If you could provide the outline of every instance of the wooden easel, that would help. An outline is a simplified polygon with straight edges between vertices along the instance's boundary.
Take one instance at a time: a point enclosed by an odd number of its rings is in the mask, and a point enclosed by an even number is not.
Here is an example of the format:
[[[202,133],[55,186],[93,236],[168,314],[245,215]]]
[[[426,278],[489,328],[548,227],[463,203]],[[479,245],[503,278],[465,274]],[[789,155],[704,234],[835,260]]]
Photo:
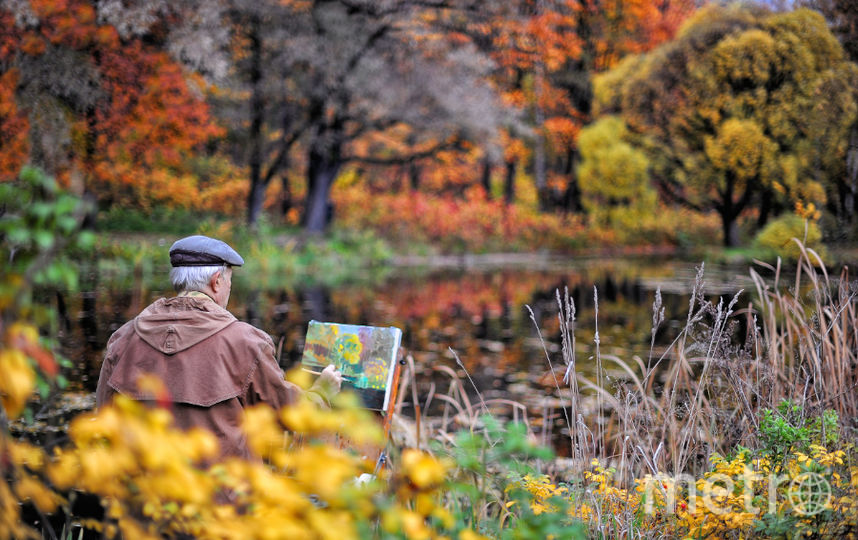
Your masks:
[[[378,457],[373,474],[377,475],[384,469],[388,461],[387,454],[387,448],[390,442],[390,432],[398,395],[401,371],[405,361],[400,352],[400,358],[395,362],[394,371],[391,384],[392,384],[391,392],[388,406],[383,419],[383,433],[384,437],[383,444]]]

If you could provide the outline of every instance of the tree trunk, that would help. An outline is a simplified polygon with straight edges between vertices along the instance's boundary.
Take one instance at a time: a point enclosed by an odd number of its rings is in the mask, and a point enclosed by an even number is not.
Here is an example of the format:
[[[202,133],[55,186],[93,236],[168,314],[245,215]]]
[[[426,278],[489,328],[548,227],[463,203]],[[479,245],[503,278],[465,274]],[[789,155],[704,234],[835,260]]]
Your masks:
[[[772,201],[773,194],[768,190],[763,190],[760,194],[761,199],[760,204],[759,214],[757,222],[757,230],[761,230],[766,224],[773,208]]]
[[[481,179],[481,183],[484,189],[486,196],[486,200],[491,200],[492,196],[491,181],[491,164],[488,158],[484,158],[482,164]]]
[[[738,223],[737,222],[736,217],[731,217],[723,213],[721,214],[722,222],[722,228],[724,236],[724,240],[723,243],[724,247],[735,247],[739,245]]]
[[[545,142],[543,133],[541,132],[542,127],[543,115],[540,108],[537,106],[537,114],[538,132],[537,130],[534,152],[534,179],[537,192],[540,210],[549,210],[550,204],[547,182]]]
[[[264,106],[261,84],[262,72],[261,68],[262,58],[262,49],[260,33],[260,22],[258,16],[252,16],[249,25],[248,39],[250,40],[250,71],[249,75],[252,92],[250,107],[251,123],[248,136],[249,144],[250,188],[248,199],[248,207],[247,222],[249,226],[254,226],[262,209],[266,184],[261,177],[263,146],[262,133]]]
[[[739,202],[734,201],[734,194],[736,187],[736,183],[735,173],[731,170],[726,171],[726,180],[725,189],[721,196],[721,203],[717,205],[718,211],[722,219],[723,243],[724,247],[734,247],[739,245],[738,225],[736,221],[745,204],[741,201],[747,202],[750,195],[750,188],[746,187],[745,193],[740,197]]]
[[[263,206],[265,190],[266,187],[259,177],[259,170],[251,166],[251,187],[248,199],[248,207],[247,222],[249,226],[254,226],[257,222]]]
[[[330,300],[329,295],[325,288],[318,286],[314,286],[304,291],[301,295],[302,305],[306,307],[308,315],[313,319],[321,321],[329,320],[329,308]]]
[[[314,144],[309,151],[308,174],[308,189],[303,224],[305,231],[311,233],[320,233],[325,230],[331,219],[330,190],[342,164],[339,149],[320,149]]]
[[[580,212],[582,209],[580,189],[577,180],[577,152],[575,147],[569,147],[567,156],[566,173],[569,180],[563,198],[564,209],[569,212]]]
[[[504,197],[506,204],[511,204],[514,202],[515,192],[516,160],[511,159],[506,162],[506,170],[504,190]]]
[[[418,164],[412,159],[408,165],[408,174],[411,188],[414,192],[418,190],[420,185],[420,168]]]
[[[856,197],[858,197],[858,122],[852,125],[850,132],[850,141],[846,157],[847,161],[846,168],[846,175],[847,193],[844,198],[844,218],[847,223],[853,223],[855,215],[856,205]]]

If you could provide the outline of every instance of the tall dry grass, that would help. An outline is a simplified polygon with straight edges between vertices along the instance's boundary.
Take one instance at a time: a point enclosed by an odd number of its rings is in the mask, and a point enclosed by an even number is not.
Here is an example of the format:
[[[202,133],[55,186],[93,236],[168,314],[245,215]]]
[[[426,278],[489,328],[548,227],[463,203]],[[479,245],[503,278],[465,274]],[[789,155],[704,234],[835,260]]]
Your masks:
[[[699,266],[684,323],[669,345],[656,351],[656,340],[667,320],[660,292],[655,293],[649,358],[625,359],[601,353],[598,320],[598,291],[593,290],[596,303],[595,352],[596,375],[588,377],[579,369],[576,345],[576,306],[567,291],[557,291],[560,353],[553,356],[531,311],[537,335],[543,343],[544,362],[554,380],[554,392],[543,400],[545,406],[530,408],[508,399],[484,399],[454,351],[458,370],[445,366],[425,366],[418,372],[410,355],[396,405],[397,418],[402,419],[404,410],[417,421],[399,424],[397,445],[427,448],[433,439],[450,449],[458,443],[454,433],[462,428],[485,434],[488,444],[495,444],[482,425],[482,414],[498,414],[527,424],[533,442],[558,445],[549,430],[557,417],[565,424],[564,459],[533,465],[550,476],[551,487],[563,485],[575,516],[580,516],[590,535],[605,538],[664,538],[677,533],[670,520],[641,520],[634,482],[648,475],[689,475],[699,479],[709,470],[712,453],[728,455],[738,447],[760,448],[760,419],[765,408],[776,412],[782,400],[791,400],[807,417],[818,417],[825,409],[836,409],[846,436],[854,442],[858,429],[858,287],[851,282],[847,268],[832,277],[817,253],[799,244],[802,255],[793,272],[785,272],[780,262],[773,266],[759,261],[749,270],[752,288],[729,297],[707,298],[704,265]],[[505,493],[486,478],[476,484],[486,495],[475,510],[474,523],[504,521],[510,517],[503,503]],[[600,488],[593,490],[592,460],[598,460],[600,471],[616,468]],[[421,381],[422,392],[418,392],[417,379],[430,373],[429,382]],[[489,474],[503,475],[505,471],[488,468]]]
[[[459,372],[446,366],[432,366],[435,375],[422,396],[418,396],[414,363],[411,359],[401,381],[397,413],[417,420],[400,426],[401,443],[425,448],[430,438],[452,444],[452,433],[460,428],[479,429],[479,415],[504,409],[511,420],[527,422],[540,415],[541,434],[533,431],[534,441],[548,443],[547,427],[559,412],[569,434],[565,471],[583,471],[594,458],[617,467],[616,479],[623,484],[647,474],[698,474],[705,469],[712,452],[725,453],[739,445],[756,447],[761,413],[788,398],[801,406],[806,415],[817,415],[825,409],[835,409],[852,437],[858,424],[858,289],[845,268],[835,277],[831,276],[817,253],[799,243],[802,255],[788,279],[780,261],[774,266],[759,261],[749,270],[754,290],[739,291],[732,297],[707,299],[704,266],[699,266],[684,326],[666,348],[655,354],[656,336],[666,319],[659,290],[654,295],[651,352],[647,360],[601,354],[597,319],[595,337],[596,376],[590,379],[577,369],[575,328],[576,308],[567,291],[557,291],[561,349],[560,358],[553,358],[545,346],[545,363],[555,380],[554,404],[534,411],[519,403],[504,399],[483,400],[457,356]],[[440,415],[424,415],[434,405],[442,404]],[[607,372],[620,369],[625,377],[607,379]],[[546,342],[531,312],[539,339]],[[598,291],[594,291],[598,318]],[[438,374],[449,383],[438,383]]]
[[[792,276],[786,278],[780,260],[775,267],[759,261],[749,271],[754,287],[746,292],[751,298],[745,306],[740,305],[741,291],[731,298],[706,299],[704,266],[700,266],[690,299],[686,323],[667,350],[646,364],[639,360],[634,364],[614,356],[597,358],[599,364],[614,364],[626,373],[625,380],[611,388],[576,373],[574,351],[564,345],[562,354],[567,367],[569,410],[580,409],[581,394],[576,385],[592,388],[601,398],[596,415],[607,428],[595,435],[602,438],[590,446],[589,456],[581,451],[580,422],[576,423],[569,443],[581,458],[595,457],[617,463],[621,479],[628,480],[656,472],[697,474],[704,469],[712,452],[726,453],[738,445],[754,447],[758,444],[759,420],[763,409],[775,409],[783,399],[799,404],[805,415],[818,415],[825,409],[835,409],[851,436],[858,425],[858,311],[856,307],[857,286],[849,278],[848,267],[832,278],[818,254],[799,243],[802,255]],[[568,297],[558,297],[562,327],[575,323]],[[658,291],[653,306],[653,348],[658,327],[665,319]]]

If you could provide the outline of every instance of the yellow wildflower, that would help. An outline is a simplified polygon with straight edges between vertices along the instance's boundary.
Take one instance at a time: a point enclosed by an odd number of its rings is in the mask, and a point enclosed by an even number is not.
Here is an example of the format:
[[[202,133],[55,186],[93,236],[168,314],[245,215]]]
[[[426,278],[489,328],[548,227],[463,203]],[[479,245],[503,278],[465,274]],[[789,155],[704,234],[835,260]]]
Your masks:
[[[30,500],[41,511],[47,513],[52,513],[55,511],[62,499],[55,493],[34,477],[29,475],[24,475],[15,486],[15,492],[20,500]]]
[[[404,474],[410,481],[413,485],[419,489],[426,489],[438,485],[443,482],[447,472],[447,468],[445,464],[432,456],[415,449],[406,449],[402,455],[402,469]]]
[[[488,540],[488,537],[479,534],[470,529],[463,529],[459,534],[459,540]]]
[[[403,531],[408,539],[415,540],[421,540],[430,538],[431,532],[425,521],[424,517],[418,513],[408,510],[401,510],[400,517]]]
[[[25,442],[8,441],[7,446],[12,462],[18,465],[25,465],[30,469],[34,471],[39,471],[43,468],[45,461],[45,455],[43,450]]]
[[[22,351],[15,349],[5,349],[0,352],[0,371],[3,375],[0,379],[0,401],[11,419],[17,417],[23,409],[27,400],[32,393],[35,385],[35,374],[28,361],[26,356]]]

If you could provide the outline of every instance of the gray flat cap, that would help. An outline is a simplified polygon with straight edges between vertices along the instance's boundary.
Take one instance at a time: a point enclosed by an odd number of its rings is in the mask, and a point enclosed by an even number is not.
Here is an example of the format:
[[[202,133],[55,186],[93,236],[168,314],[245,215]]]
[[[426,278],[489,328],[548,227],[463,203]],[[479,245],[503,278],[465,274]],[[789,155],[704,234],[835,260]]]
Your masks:
[[[169,250],[171,266],[175,267],[186,266],[212,266],[226,264],[233,266],[242,266],[244,262],[243,258],[232,248],[223,241],[200,235],[194,235],[176,241]]]

